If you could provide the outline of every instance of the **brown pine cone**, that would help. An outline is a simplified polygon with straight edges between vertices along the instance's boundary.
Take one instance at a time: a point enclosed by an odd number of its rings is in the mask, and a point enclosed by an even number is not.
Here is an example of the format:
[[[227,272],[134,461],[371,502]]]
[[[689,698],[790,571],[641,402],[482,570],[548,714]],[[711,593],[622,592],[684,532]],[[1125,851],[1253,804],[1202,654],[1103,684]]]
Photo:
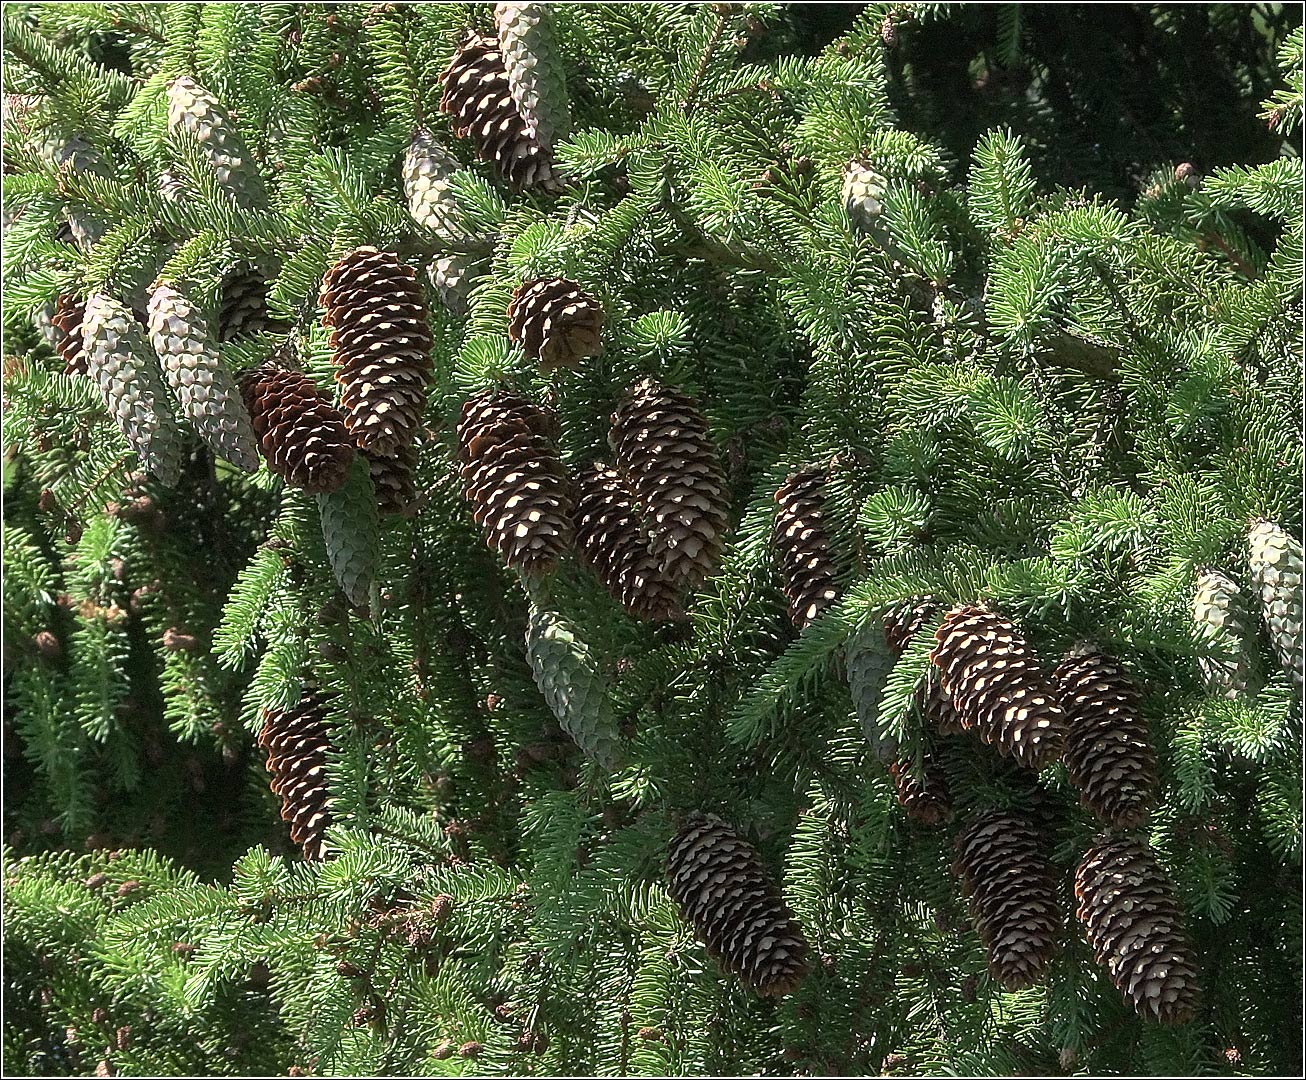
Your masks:
[[[929,729],[940,735],[954,735],[963,733],[965,729],[953,706],[950,696],[943,689],[938,673],[932,668],[916,687],[913,702]],[[925,595],[904,601],[886,615],[884,621],[885,638],[894,655],[901,656],[924,624],[937,610],[939,603],[933,596]]]
[[[498,174],[517,191],[535,187],[552,194],[562,188],[553,171],[552,155],[531,133],[513,98],[502,55],[495,38],[468,31],[439,80],[445,86],[438,111],[451,117],[455,136],[473,138],[480,158],[491,163]]]
[[[1123,829],[1142,824],[1157,799],[1158,784],[1156,756],[1145,722],[1139,714],[1140,692],[1118,661],[1090,649],[1080,648],[1065,658],[1052,675],[1069,727],[1065,756],[1068,778],[1081,793],[1081,802],[1106,823]]]
[[[331,822],[327,781],[327,755],[330,743],[324,700],[312,691],[305,693],[299,702],[288,710],[264,710],[264,721],[257,742],[267,755],[266,768],[273,775],[269,786],[282,802],[281,818],[291,824],[291,839],[301,846],[305,859],[316,860],[324,857],[324,835]]]
[[[716,446],[708,436],[707,422],[689,396],[647,377],[631,388],[613,415],[609,441],[616,455],[618,469],[634,494],[651,536],[651,549],[668,578],[693,590],[711,574],[722,548],[727,520],[728,492]]]
[[[598,355],[602,349],[600,336],[604,321],[603,309],[596,298],[580,289],[576,283],[562,278],[540,278],[524,282],[515,290],[508,308],[510,340],[521,343],[528,357],[539,360],[541,370],[547,372],[561,367],[576,371],[582,359]]]
[[[1165,1024],[1181,1024],[1192,1019],[1200,998],[1196,960],[1184,927],[1176,888],[1150,849],[1142,840],[1107,834],[1083,857],[1075,876],[1077,915],[1086,928],[1087,938],[1098,962],[1106,967],[1114,983],[1139,1014]]]
[[[392,457],[411,444],[420,425],[431,368],[430,351],[432,342],[422,290],[411,267],[401,264],[394,253],[361,246],[342,257],[324,276],[320,301],[325,310],[323,325],[333,328],[329,340],[337,373],[346,425],[357,446],[375,456]]]
[[[979,933],[988,951],[990,970],[1005,988],[1013,991],[1033,986],[1042,976],[1056,948],[1056,937],[1061,921],[1050,864],[1040,853],[1036,834],[1027,819],[1000,811],[989,811],[974,817],[958,836],[956,870],[962,878]]]
[[[309,493],[327,493],[337,490],[346,480],[354,454],[342,416],[330,401],[305,374],[278,366],[275,361],[269,360],[260,366],[246,371],[240,378],[242,398],[253,423],[261,452],[273,473]]]
[[[86,303],[71,294],[61,294],[58,299],[51,321],[57,332],[56,348],[65,365],[65,375],[86,375],[88,371],[83,341],[82,322]]]
[[[930,657],[940,673],[942,688],[948,693],[963,726],[977,730],[983,740],[1027,768],[1041,769],[1061,758],[1069,725],[1050,685],[1015,626],[997,614],[972,605],[951,610],[936,634],[937,645]]]
[[[951,820],[954,814],[950,789],[945,776],[934,760],[927,758],[924,763],[924,777],[920,778],[914,774],[909,762],[899,759],[890,764],[889,770],[894,780],[898,802],[912,819],[926,825],[936,825]]]
[[[557,446],[554,419],[535,404],[506,389],[482,392],[465,403],[457,429],[464,494],[472,505],[474,520],[486,530],[488,544],[498,550],[508,566],[529,574],[550,570],[572,541],[572,497]]]
[[[654,621],[665,621],[683,617],[683,610],[676,588],[662,573],[658,560],[650,551],[649,538],[635,509],[633,496],[615,469],[596,463],[586,467],[577,478],[574,517],[577,545],[585,560],[614,598],[632,615]]]
[[[806,467],[790,475],[774,496],[778,507],[774,521],[771,539],[789,608],[790,621],[800,629],[805,628],[836,600],[839,594],[835,581],[836,569],[824,523],[825,471],[819,467]]]
[[[723,968],[738,975],[762,996],[780,996],[794,991],[806,975],[809,967],[809,946],[802,931],[754,848],[716,815],[695,813],[671,842],[667,869],[670,893],[685,920],[691,924]]]
[[[401,448],[394,457],[381,457],[363,451],[363,456],[368,462],[369,471],[380,510],[385,513],[409,516],[417,512],[417,494],[414,474],[417,465],[418,453],[416,446],[410,445]]]

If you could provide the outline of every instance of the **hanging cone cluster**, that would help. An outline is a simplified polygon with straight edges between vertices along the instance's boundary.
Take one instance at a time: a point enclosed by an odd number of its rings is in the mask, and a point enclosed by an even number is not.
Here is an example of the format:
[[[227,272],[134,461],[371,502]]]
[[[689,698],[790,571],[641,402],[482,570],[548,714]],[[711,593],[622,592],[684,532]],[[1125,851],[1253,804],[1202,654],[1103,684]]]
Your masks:
[[[977,730],[984,742],[996,746],[1001,753],[1032,769],[1041,769],[1059,759],[1064,750],[1068,727],[1066,717],[1024,640],[1013,624],[999,615],[975,606],[963,606],[950,611],[937,633],[931,660],[939,670],[943,690],[949,695],[963,726]]]
[[[329,798],[327,784],[327,758],[330,742],[324,700],[310,691],[288,710],[266,709],[258,743],[267,756],[266,767],[271,776],[270,787],[282,802],[281,818],[290,823],[291,840],[301,846],[305,859],[316,860],[324,857],[324,834],[330,823]]]
[[[587,563],[614,598],[633,616],[654,621],[664,621],[682,617],[683,611],[676,588],[662,573],[659,562],[652,554],[631,493],[617,471],[605,465],[595,463],[583,470],[576,481],[575,532],[577,545]]]
[[[1271,645],[1281,665],[1289,674],[1299,690],[1303,687],[1303,604],[1302,581],[1303,557],[1301,543],[1276,524],[1262,519],[1252,524],[1248,535],[1249,569],[1252,584],[1258,594]]]
[[[778,506],[772,530],[771,539],[792,623],[801,630],[812,622],[837,599],[839,592],[835,584],[836,569],[824,521],[825,471],[819,467],[806,467],[791,474],[773,496]]]
[[[866,161],[854,160],[845,165],[842,197],[846,209],[855,224],[868,229],[882,213],[881,203],[887,186],[885,178]]]
[[[1082,803],[1107,824],[1129,829],[1141,823],[1154,805],[1158,791],[1157,761],[1146,724],[1139,713],[1140,692],[1118,661],[1086,648],[1070,653],[1053,672],[1053,682],[1070,726],[1064,757],[1070,782],[1081,794]]]
[[[954,813],[950,789],[946,779],[936,762],[927,758],[924,764],[924,777],[914,774],[909,763],[900,759],[890,764],[889,770],[894,780],[897,799],[909,817],[922,824],[933,826],[950,820]]]
[[[175,484],[180,475],[183,456],[183,441],[143,330],[127,307],[103,293],[88,298],[83,317],[83,345],[88,371],[100,389],[109,411],[145,469],[167,486]]]
[[[344,483],[355,453],[339,411],[306,374],[281,367],[271,360],[242,374],[240,384],[243,401],[250,415],[259,446],[271,472],[309,493],[316,494],[334,491]]]
[[[325,275],[319,303],[325,308],[324,325],[333,329],[330,338],[347,428],[359,448],[379,456],[393,456],[412,442],[419,427],[431,368],[430,351],[432,340],[422,293],[413,270],[400,262],[395,254],[361,246],[340,259]]]
[[[1085,855],[1074,877],[1077,912],[1098,962],[1106,967],[1115,985],[1140,1015],[1167,1024],[1183,1023],[1192,1019],[1200,997],[1194,953],[1182,926],[1182,914],[1176,888],[1146,843],[1132,838],[1107,836]]]
[[[1055,885],[1050,866],[1040,852],[1035,831],[1025,818],[999,811],[989,811],[975,817],[958,835],[956,871],[961,875],[980,936],[988,952],[990,971],[1007,990],[1013,991],[1032,987],[1042,976],[1056,948],[1056,937],[1061,921],[1057,906]]]
[[[759,995],[777,997],[794,991],[808,972],[809,946],[800,927],[754,848],[716,815],[694,813],[670,844],[667,870],[670,894],[682,914],[724,969],[736,974]]]
[[[1198,657],[1198,667],[1208,693],[1233,700],[1248,696],[1259,679],[1249,649],[1253,623],[1245,600],[1236,581],[1217,570],[1208,568],[1199,571],[1191,610],[1199,638],[1208,653]]]
[[[580,289],[577,283],[561,278],[540,278],[524,282],[515,290],[508,308],[510,340],[521,343],[528,357],[538,360],[542,371],[548,372],[560,368],[576,370],[583,359],[598,355],[602,349],[600,336],[604,321],[603,309],[596,298]]]
[[[475,521],[486,530],[488,544],[497,549],[508,567],[532,574],[550,570],[572,541],[572,500],[557,445],[554,418],[529,401],[507,390],[486,391],[465,402],[457,429],[464,494],[471,504]]]
[[[707,422],[690,397],[649,377],[630,388],[613,416],[609,441],[616,455],[616,465],[634,494],[650,534],[651,548],[667,578],[689,589],[697,588],[711,573],[722,549],[727,518],[727,487],[717,450],[708,434]]]
[[[204,314],[185,295],[168,285],[162,283],[151,292],[148,308],[148,326],[151,342],[160,360],[166,381],[185,416],[205,443],[220,457],[248,472],[257,472],[259,461],[252,424],[234,379],[219,358],[217,345],[210,334]]]
[[[444,87],[439,112],[451,116],[455,136],[473,138],[480,158],[493,164],[497,173],[517,191],[533,188],[554,192],[561,188],[554,174],[551,153],[530,132],[517,107],[501,53],[494,38],[469,31],[439,79]]]
[[[466,243],[473,238],[464,224],[465,214],[450,189],[449,178],[462,167],[462,163],[437,142],[429,130],[420,127],[415,130],[405,153],[402,171],[402,183],[410,215],[423,229],[442,242],[454,245]]]
[[[277,333],[284,331],[284,324],[273,319],[268,309],[269,283],[265,272],[257,267],[247,265],[236,269],[225,277],[222,283],[221,308],[218,323],[220,341],[226,342],[237,338],[266,332]]]
[[[557,613],[532,604],[525,637],[526,654],[535,682],[560,725],[587,757],[606,770],[616,770],[622,758],[617,721],[610,702],[606,683],[586,643],[580,638],[571,624]]]
[[[55,347],[64,363],[66,375],[87,375],[88,371],[84,343],[83,321],[86,304],[71,294],[61,294],[58,299],[51,321],[57,332]]]
[[[267,205],[266,187],[253,158],[226,110],[212,94],[189,76],[180,76],[170,83],[168,89],[168,124],[170,132],[184,131],[194,138],[199,149],[213,171],[218,184],[239,208],[250,210],[259,209]]]
[[[557,51],[549,8],[545,3],[500,2],[495,7],[495,18],[500,48],[512,96],[527,131],[547,150],[552,150],[569,132],[571,123],[564,65]]]
[[[378,508],[384,513],[410,516],[417,510],[417,496],[415,476],[418,454],[416,446],[403,447],[394,457],[378,457],[364,452],[362,456],[367,462]]]

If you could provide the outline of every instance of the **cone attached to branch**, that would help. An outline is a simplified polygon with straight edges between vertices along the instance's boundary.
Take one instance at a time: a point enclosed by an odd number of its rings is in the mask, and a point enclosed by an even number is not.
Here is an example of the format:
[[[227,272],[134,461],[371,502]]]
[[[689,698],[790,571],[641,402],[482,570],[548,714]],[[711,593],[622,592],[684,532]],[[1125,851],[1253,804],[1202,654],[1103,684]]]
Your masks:
[[[1156,757],[1146,725],[1139,712],[1140,692],[1119,662],[1085,646],[1070,653],[1054,671],[1053,678],[1060,702],[1070,724],[1065,755],[1068,778],[1081,794],[1081,802],[1105,822],[1123,829],[1140,825],[1156,801],[1158,782]]]
[[[860,160],[852,160],[845,166],[842,194],[845,207],[854,223],[863,228],[870,228],[882,214],[882,200],[887,186],[885,178],[868,163]]]
[[[723,545],[727,516],[727,487],[717,450],[707,433],[707,422],[689,396],[647,377],[630,389],[614,414],[609,441],[616,455],[618,468],[634,494],[651,535],[651,549],[668,578],[692,590],[702,583],[714,568]]]
[[[284,332],[285,325],[271,316],[268,306],[269,284],[266,272],[257,266],[245,265],[229,273],[223,280],[221,307],[218,323],[219,339],[224,342],[240,337],[264,332],[275,333]]]
[[[1016,991],[1034,985],[1043,975],[1056,947],[1056,937],[1061,921],[1051,867],[1040,852],[1036,835],[1030,823],[1018,815],[990,810],[973,818],[958,836],[955,870],[961,875],[977,928],[988,952],[990,971],[1007,990]]]
[[[57,333],[55,348],[64,362],[66,375],[88,375],[84,344],[83,321],[86,304],[71,294],[61,294],[58,299],[51,321]]]
[[[809,971],[809,946],[803,932],[754,848],[716,815],[694,813],[670,844],[667,869],[669,892],[682,914],[724,969],[736,974],[759,995],[778,997],[794,991]]]
[[[102,393],[108,409],[145,469],[169,487],[180,477],[183,454],[183,441],[143,329],[126,306],[103,294],[95,294],[86,303],[82,324],[84,349],[88,371]]]
[[[597,299],[584,291],[574,282],[561,278],[540,278],[524,282],[515,290],[508,308],[510,339],[521,343],[528,356],[539,361],[541,370],[547,372],[560,367],[576,370],[583,359],[601,353],[600,336],[604,321],[603,310]]]
[[[839,592],[835,583],[836,569],[824,521],[826,473],[819,467],[806,467],[791,474],[776,492],[775,500],[778,505],[772,531],[771,540],[789,609],[790,621],[801,630],[812,622],[837,599]]]
[[[355,453],[339,411],[306,374],[281,367],[274,361],[269,361],[241,375],[240,390],[263,455],[271,472],[309,493],[318,494],[337,490],[345,481]]]
[[[1253,622],[1245,599],[1237,583],[1219,570],[1206,568],[1199,571],[1191,610],[1199,638],[1207,654],[1198,656],[1198,667],[1209,693],[1232,700],[1244,698],[1253,692],[1260,678],[1249,647],[1253,637]]]
[[[258,469],[258,456],[252,424],[233,377],[220,360],[217,345],[209,331],[206,318],[197,306],[181,292],[166,284],[160,284],[151,293],[148,308],[148,324],[151,342],[160,360],[165,378],[182,411],[205,443],[219,456],[246,471],[253,472]]]
[[[180,76],[170,83],[168,89],[168,126],[171,131],[183,130],[193,137],[212,170],[219,186],[226,191],[238,207],[249,210],[265,207],[267,203],[266,187],[253,158],[225,108],[212,94],[189,76]]]
[[[450,187],[449,178],[463,167],[461,162],[436,141],[432,133],[423,127],[414,131],[404,158],[402,174],[403,187],[409,212],[417,224],[443,243],[454,245],[466,243],[473,238],[465,225],[465,215]]]
[[[1303,559],[1301,542],[1274,523],[1261,519],[1251,526],[1248,536],[1249,568],[1252,585],[1257,592],[1271,645],[1281,665],[1299,689],[1303,688]]]
[[[947,692],[964,727],[976,729],[983,740],[1026,767],[1041,769],[1062,757],[1068,730],[1067,720],[1048,681],[1016,627],[1000,615],[975,606],[963,606],[950,611],[936,635],[937,644],[930,657],[940,673],[942,688]]]
[[[1167,1024],[1185,1023],[1193,1017],[1199,998],[1196,960],[1185,931],[1176,888],[1145,842],[1128,837],[1106,836],[1083,857],[1075,876],[1076,909],[1098,963],[1106,967],[1115,985],[1140,1015]]]
[[[469,310],[472,290],[476,280],[488,271],[489,265],[484,255],[454,254],[437,258],[429,269],[429,277],[445,307],[456,316],[465,316]]]
[[[432,342],[422,291],[411,268],[399,262],[395,254],[361,246],[340,259],[325,275],[319,303],[325,308],[324,325],[332,328],[330,340],[348,430],[359,448],[377,456],[394,456],[403,447],[411,444],[420,425],[431,367],[429,354]]]
[[[498,550],[508,566],[528,574],[550,570],[572,541],[572,499],[557,445],[553,418],[527,399],[507,390],[486,391],[465,402],[457,429],[464,494],[471,504],[475,521],[486,530],[488,544]]]
[[[912,701],[930,730],[940,735],[957,735],[966,730],[952,703],[950,695],[943,689],[937,670],[932,665],[927,674],[917,685]],[[904,653],[924,624],[937,610],[940,604],[931,596],[922,596],[903,601],[884,617],[884,637],[896,657]]]
[[[496,5],[495,16],[499,44],[512,96],[525,125],[525,130],[545,148],[551,151],[570,131],[570,111],[565,78],[565,67],[557,50],[549,5],[536,2],[501,2]]]
[[[417,495],[415,474],[417,466],[418,454],[416,446],[403,447],[394,457],[379,457],[363,453],[368,465],[378,508],[382,513],[410,516],[417,511]]]
[[[650,551],[649,538],[635,508],[633,496],[617,471],[603,464],[593,464],[582,470],[575,484],[576,500],[574,515],[577,546],[585,560],[611,594],[633,616],[654,621],[671,620],[682,616],[683,611],[675,585],[663,575],[659,561]]]
[[[318,494],[317,500],[325,548],[336,581],[351,604],[361,607],[368,605],[371,586],[375,580],[380,548],[377,499],[372,486],[367,462],[356,457],[343,484],[334,492]]]
[[[266,767],[271,776],[270,788],[282,800],[281,818],[290,823],[291,840],[301,846],[305,859],[318,860],[324,857],[324,835],[331,821],[327,777],[327,752],[331,748],[324,700],[318,695],[309,691],[292,708],[265,710],[257,744],[267,754]]]
[[[605,770],[617,769],[622,757],[617,721],[609,698],[607,685],[590,650],[573,625],[557,613],[532,604],[525,638],[526,654],[535,682],[560,725],[587,756]]]
[[[899,759],[890,764],[889,770],[894,780],[897,799],[910,818],[925,825],[936,825],[951,820],[954,811],[950,789],[945,775],[934,760],[927,758],[923,765],[923,776],[914,772],[909,762]]]
[[[494,38],[469,31],[440,77],[444,88],[439,111],[452,117],[455,136],[472,138],[482,159],[491,163],[499,175],[518,191],[534,187],[553,193],[561,188],[554,174],[551,153],[531,132],[514,99],[503,57]]]

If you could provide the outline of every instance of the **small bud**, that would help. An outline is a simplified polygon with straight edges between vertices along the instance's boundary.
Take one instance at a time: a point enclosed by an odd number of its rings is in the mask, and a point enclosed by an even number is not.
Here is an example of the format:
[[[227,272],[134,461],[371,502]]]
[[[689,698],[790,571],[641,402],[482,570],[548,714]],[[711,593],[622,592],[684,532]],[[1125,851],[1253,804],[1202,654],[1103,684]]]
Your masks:
[[[886,47],[893,48],[898,43],[899,33],[897,24],[891,14],[885,16],[881,24],[880,31],[880,36],[882,41]]]
[[[43,630],[35,634],[32,640],[38,654],[45,660],[56,661],[62,657],[62,648],[60,643],[53,633],[47,630]]]
[[[459,1055],[464,1058],[472,1059],[476,1058],[481,1054],[483,1047],[480,1043],[473,1041],[468,1041],[459,1047]]]
[[[132,1029],[129,1025],[125,1025],[118,1028],[115,1034],[115,1042],[116,1048],[120,1051],[125,1051],[130,1047],[132,1039]]]
[[[1197,171],[1194,165],[1190,162],[1182,162],[1174,169],[1174,176],[1177,181],[1187,182],[1192,186],[1196,186],[1196,175]]]
[[[86,888],[92,890],[96,890],[102,887],[108,879],[108,875],[102,872],[98,872],[88,877],[83,883]]]
[[[175,627],[170,627],[163,632],[162,643],[165,648],[172,652],[194,652],[198,650],[199,644],[195,636]]]
[[[49,513],[56,511],[59,507],[59,503],[57,498],[51,489],[47,488],[41,491],[38,501],[38,507],[42,512]]]
[[[97,1025],[101,1025],[107,1022],[108,1018],[108,1011],[102,1007],[96,1007],[92,1013],[92,1022]]]
[[[179,942],[174,943],[171,947],[171,951],[183,959],[189,958],[194,953],[196,946],[188,942]]]
[[[454,1050],[453,1043],[446,1041],[439,1044],[433,1051],[433,1056],[438,1060],[445,1060],[452,1057]]]
[[[337,973],[343,977],[351,979],[355,979],[360,977],[364,974],[357,966],[350,962],[342,959],[336,966]]]
[[[65,533],[65,539],[68,544],[76,544],[80,542],[83,534],[83,528],[81,524],[75,520],[68,523]]]
[[[431,901],[431,912],[433,917],[438,924],[445,924],[453,914],[454,901],[452,897],[446,894],[439,894]]]
[[[643,1040],[653,1042],[663,1040],[663,1033],[658,1027],[640,1027],[637,1033],[639,1038]]]
[[[136,880],[129,880],[122,883],[117,890],[117,896],[121,898],[126,897],[130,895],[141,888],[141,883]]]
[[[347,659],[348,653],[346,649],[337,643],[325,640],[318,643],[317,650],[323,660],[333,663],[342,663]]]
[[[110,1077],[116,1075],[116,1071],[112,1065],[108,1060],[102,1060],[96,1065],[95,1075],[102,1077]]]

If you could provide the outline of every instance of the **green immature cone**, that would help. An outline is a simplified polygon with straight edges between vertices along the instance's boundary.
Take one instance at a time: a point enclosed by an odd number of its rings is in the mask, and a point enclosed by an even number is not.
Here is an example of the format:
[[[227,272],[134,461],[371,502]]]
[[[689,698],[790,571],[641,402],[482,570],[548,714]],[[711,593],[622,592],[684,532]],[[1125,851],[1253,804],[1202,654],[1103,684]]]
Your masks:
[[[882,626],[875,620],[850,637],[845,646],[844,655],[847,679],[853,703],[869,747],[878,759],[887,764],[895,759],[898,748],[895,740],[883,734],[879,724],[879,715],[887,678],[898,657],[886,641]]]
[[[79,136],[74,136],[63,144],[56,154],[55,160],[61,172],[72,172],[106,178],[111,177],[111,172],[105,160],[94,147]],[[98,242],[107,229],[107,224],[100,216],[84,209],[69,208],[66,212],[66,218],[76,244],[83,250],[88,250]]]
[[[607,685],[588,646],[578,635],[573,625],[559,614],[532,603],[525,639],[527,658],[537,685],[560,725],[587,757],[609,772],[618,767],[622,756],[617,723],[609,697]]]
[[[513,98],[528,130],[543,147],[551,149],[570,132],[571,121],[564,66],[558,52],[554,35],[551,14],[546,3],[502,3],[496,4],[495,15],[499,45]]]
[[[189,76],[180,76],[171,82],[168,89],[168,124],[170,132],[184,131],[193,136],[202,154],[212,169],[219,185],[227,192],[238,207],[249,211],[267,206],[267,195],[264,182],[251,154],[223,105],[205,88]]]
[[[419,127],[414,133],[405,154],[402,172],[403,188],[409,212],[418,225],[442,242],[453,245],[465,243],[473,238],[465,223],[465,214],[450,188],[449,178],[463,166],[458,159],[436,141],[430,131]]]
[[[886,179],[866,162],[854,159],[845,166],[842,195],[845,207],[854,223],[861,228],[868,229],[875,224],[882,212],[882,201],[886,188]]]
[[[332,571],[343,593],[351,603],[361,607],[367,605],[375,578],[380,544],[378,503],[370,475],[369,463],[362,455],[356,455],[344,484],[335,491],[317,496],[324,541]]]
[[[197,306],[182,293],[168,285],[159,285],[151,294],[148,309],[148,327],[151,341],[160,360],[165,378],[184,415],[194,426],[201,439],[219,456],[248,472],[257,472],[259,460],[253,427],[234,378],[223,364],[206,318]]]
[[[1271,645],[1280,663],[1300,690],[1303,686],[1303,647],[1302,544],[1279,526],[1266,520],[1258,520],[1251,527],[1248,537],[1249,569],[1252,583],[1258,594]]]
[[[1198,657],[1198,667],[1208,691],[1214,695],[1233,700],[1244,698],[1254,692],[1258,680],[1255,665],[1248,647],[1252,637],[1252,619],[1246,602],[1236,581],[1217,570],[1207,568],[1199,572],[1191,610],[1200,641],[1208,652]]]
[[[99,388],[113,418],[146,470],[166,485],[175,485],[180,475],[183,452],[182,439],[143,329],[125,305],[105,294],[96,294],[87,301],[82,323],[83,346],[88,372]]]

